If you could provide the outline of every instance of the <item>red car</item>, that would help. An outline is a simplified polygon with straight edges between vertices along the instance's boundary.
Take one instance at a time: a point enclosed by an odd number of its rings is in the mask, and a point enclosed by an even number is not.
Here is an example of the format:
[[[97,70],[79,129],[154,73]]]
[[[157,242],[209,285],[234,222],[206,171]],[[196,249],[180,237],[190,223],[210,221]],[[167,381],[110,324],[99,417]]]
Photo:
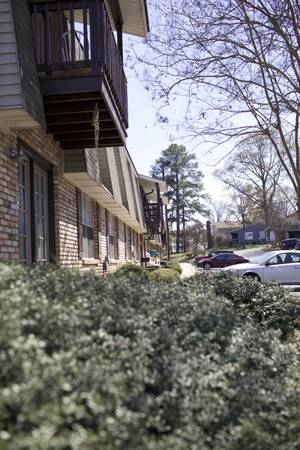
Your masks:
[[[223,253],[231,253],[232,255],[233,251],[231,250],[213,250],[206,255],[200,255],[195,257],[195,262],[198,267],[201,267],[200,262],[205,259],[210,258],[218,254]]]
[[[202,259],[197,263],[198,267],[201,267],[205,269],[216,268],[220,268],[229,266],[241,263],[249,262],[249,260],[245,258],[234,253],[221,253],[211,257],[207,257]]]

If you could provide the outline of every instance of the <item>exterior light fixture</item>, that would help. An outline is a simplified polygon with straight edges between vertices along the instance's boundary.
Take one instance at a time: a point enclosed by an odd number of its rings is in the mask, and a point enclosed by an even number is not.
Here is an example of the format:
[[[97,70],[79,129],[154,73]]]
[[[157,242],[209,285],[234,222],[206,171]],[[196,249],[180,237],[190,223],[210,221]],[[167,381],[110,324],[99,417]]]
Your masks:
[[[14,160],[15,161],[22,162],[28,161],[28,157],[22,148],[12,148],[10,151],[10,159]]]

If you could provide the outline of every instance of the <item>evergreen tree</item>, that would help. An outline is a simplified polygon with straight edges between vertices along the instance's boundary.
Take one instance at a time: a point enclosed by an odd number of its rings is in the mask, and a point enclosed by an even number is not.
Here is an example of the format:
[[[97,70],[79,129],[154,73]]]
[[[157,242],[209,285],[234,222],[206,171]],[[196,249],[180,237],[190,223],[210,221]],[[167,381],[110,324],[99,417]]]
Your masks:
[[[207,197],[204,192],[203,180],[203,174],[199,168],[199,164],[194,153],[189,153],[183,145],[171,144],[168,148],[162,151],[161,155],[155,162],[151,169],[151,176],[165,179],[168,186],[168,197],[170,201],[168,212],[168,221],[171,227],[175,224],[176,234],[176,252],[180,251],[181,230],[185,230],[186,224],[196,219],[196,214],[208,214],[203,202]]]

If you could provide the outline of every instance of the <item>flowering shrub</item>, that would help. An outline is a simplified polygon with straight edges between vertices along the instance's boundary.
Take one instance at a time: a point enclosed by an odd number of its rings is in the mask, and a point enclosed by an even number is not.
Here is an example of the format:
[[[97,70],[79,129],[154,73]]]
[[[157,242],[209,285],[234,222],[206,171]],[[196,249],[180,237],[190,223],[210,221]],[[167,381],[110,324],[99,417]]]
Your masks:
[[[17,266],[0,265],[0,356],[1,360],[0,385],[0,450],[188,450],[241,450],[297,450],[300,440],[300,382],[299,353],[295,345],[282,340],[276,321],[268,321],[268,329],[257,325],[264,320],[254,313],[249,317],[240,310],[238,314],[235,299],[214,294],[214,281],[209,280],[210,287],[204,289],[198,279],[189,283],[156,283],[144,277],[115,276],[103,278],[91,273],[82,274],[53,267],[38,267],[27,269]]]

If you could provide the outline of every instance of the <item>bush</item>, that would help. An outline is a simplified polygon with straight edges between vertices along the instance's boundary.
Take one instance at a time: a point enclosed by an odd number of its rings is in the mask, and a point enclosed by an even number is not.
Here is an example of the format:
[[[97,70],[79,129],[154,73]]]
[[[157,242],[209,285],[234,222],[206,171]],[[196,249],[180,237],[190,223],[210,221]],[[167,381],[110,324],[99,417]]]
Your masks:
[[[177,271],[180,275],[182,272],[182,268],[180,264],[178,262],[174,261],[167,261],[164,263],[164,267],[170,269]]]
[[[150,278],[152,281],[159,282],[175,282],[179,280],[180,278],[180,271],[171,269],[172,268],[160,268],[162,269],[157,269],[150,272]]]
[[[298,300],[291,293],[281,286],[275,283],[265,285],[257,281],[247,278],[241,278],[232,273],[221,271],[216,273],[208,272],[200,273],[189,279],[184,282],[185,285],[199,289],[203,292],[212,291],[214,295],[222,296],[230,300],[237,313],[246,320],[251,317],[255,322],[264,327],[279,329],[282,333],[282,337],[285,338],[290,334],[300,327],[300,306]]]
[[[122,277],[124,276],[132,278],[139,277],[145,279],[149,278],[148,277],[148,273],[146,269],[139,265],[133,264],[134,263],[129,263],[121,266],[116,269],[111,275],[118,277]]]
[[[228,238],[227,238],[222,235],[216,235],[214,238],[214,243],[215,247],[220,248],[224,248],[228,247],[229,242]]]
[[[257,313],[247,317],[237,313],[235,294],[228,289],[228,298],[214,294],[214,279],[194,280],[190,283],[155,283],[147,278],[120,276],[99,277],[95,274],[64,270],[53,267],[26,268],[0,265],[0,356],[1,360],[0,429],[0,450],[141,450],[241,450],[295,450],[299,448],[300,432],[300,383],[299,352],[294,345],[281,341],[276,322],[268,322],[268,329],[258,326]]]

